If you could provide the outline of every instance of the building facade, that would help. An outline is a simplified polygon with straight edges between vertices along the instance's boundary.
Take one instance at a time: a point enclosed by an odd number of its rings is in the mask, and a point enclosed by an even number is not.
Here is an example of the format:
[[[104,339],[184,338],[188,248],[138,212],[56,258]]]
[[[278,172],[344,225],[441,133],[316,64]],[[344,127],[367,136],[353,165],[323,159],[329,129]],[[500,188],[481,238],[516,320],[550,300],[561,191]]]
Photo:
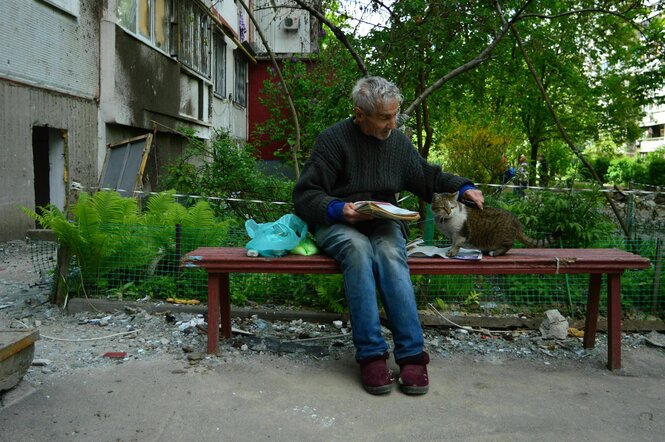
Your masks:
[[[35,226],[34,221],[20,211],[20,207],[33,208],[50,203],[62,209],[66,206],[69,186],[73,180],[89,184],[95,184],[100,144],[100,134],[98,124],[99,52],[100,16],[102,11],[98,1],[51,0],[47,1],[3,0],[0,4],[0,75],[0,137],[3,141],[0,150],[0,197],[0,240],[22,238],[26,230]]]
[[[642,121],[641,126],[644,130],[643,137],[637,141],[636,150],[636,154],[640,157],[644,158],[649,154],[661,148],[665,148],[665,104],[657,104],[655,99],[653,104],[649,106],[645,109],[645,116]],[[665,95],[665,90],[661,90],[654,96],[662,99]]]
[[[298,8],[295,2],[290,0],[255,0],[253,4],[254,16],[277,62],[294,57],[301,59],[307,59],[319,51],[320,23],[306,11]],[[258,138],[253,132],[253,128],[265,122],[270,116],[269,110],[261,103],[262,89],[265,81],[271,79],[270,70],[274,62],[270,58],[268,50],[259,37],[254,31],[251,37],[251,44],[256,54],[256,63],[250,65],[249,74],[249,142],[259,146],[258,155],[264,170],[269,173],[280,173],[288,176],[292,176],[292,169],[284,166],[274,154],[278,151],[284,151],[290,148],[286,142],[270,142],[265,139]],[[316,8],[318,2],[312,1],[310,5]]]
[[[185,127],[202,139],[210,139],[218,128],[245,142],[250,131],[250,105],[261,88],[248,84],[250,70],[257,66],[255,35],[250,18],[239,1],[226,0],[4,0],[0,4],[0,99],[0,184],[5,191],[0,194],[0,241],[22,238],[27,230],[35,227],[34,221],[22,212],[21,207],[33,209],[50,203],[64,210],[69,203],[72,185],[95,189],[98,185],[109,146],[145,134],[153,134],[150,156],[143,177],[144,191],[155,188],[164,166],[182,152],[185,142],[180,130]],[[279,53],[296,53],[302,49],[300,36],[309,25],[308,14],[282,16],[286,10],[280,2],[244,2],[254,9]]]

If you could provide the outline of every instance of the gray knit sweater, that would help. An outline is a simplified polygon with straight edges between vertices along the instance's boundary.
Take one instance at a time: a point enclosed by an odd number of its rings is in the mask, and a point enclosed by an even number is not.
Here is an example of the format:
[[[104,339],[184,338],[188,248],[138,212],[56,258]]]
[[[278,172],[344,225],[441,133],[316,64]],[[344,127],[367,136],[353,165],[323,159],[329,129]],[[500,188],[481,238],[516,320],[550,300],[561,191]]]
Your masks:
[[[408,191],[430,202],[434,192],[455,192],[467,184],[473,184],[470,180],[442,171],[440,167],[428,163],[421,157],[408,138],[400,130],[393,130],[388,140],[380,140],[372,136],[366,136],[353,122],[353,118],[348,118],[326,129],[318,136],[310,157],[302,169],[301,175],[293,191],[293,198],[296,214],[311,225],[330,223],[326,216],[328,204],[335,199],[351,202],[362,200],[372,200],[385,201],[396,204],[395,194],[404,191]]]

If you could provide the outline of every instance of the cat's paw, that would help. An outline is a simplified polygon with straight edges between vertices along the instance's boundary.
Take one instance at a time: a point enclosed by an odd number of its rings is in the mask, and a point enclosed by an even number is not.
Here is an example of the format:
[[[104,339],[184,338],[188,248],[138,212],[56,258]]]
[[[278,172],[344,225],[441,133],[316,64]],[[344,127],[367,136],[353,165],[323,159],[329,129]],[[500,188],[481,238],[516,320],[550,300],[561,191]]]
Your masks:
[[[449,257],[453,257],[457,255],[459,251],[459,247],[455,248],[452,248],[448,251],[446,255]]]

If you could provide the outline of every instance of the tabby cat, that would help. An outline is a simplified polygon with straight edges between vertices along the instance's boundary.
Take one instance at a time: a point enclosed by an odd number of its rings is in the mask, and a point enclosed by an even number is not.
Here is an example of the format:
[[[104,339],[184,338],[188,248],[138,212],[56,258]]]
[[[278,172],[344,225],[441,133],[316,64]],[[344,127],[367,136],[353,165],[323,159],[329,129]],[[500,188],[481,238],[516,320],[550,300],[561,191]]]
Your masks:
[[[473,207],[468,207],[462,203],[458,202],[458,193],[434,193],[431,209],[434,215],[437,229],[451,241],[451,247],[448,256],[454,256],[458,254],[460,247],[476,248],[492,256],[502,256],[513,247],[515,241],[519,240],[525,247],[546,247],[552,243],[553,238],[536,240],[524,235],[522,224],[514,214],[503,209],[485,206],[483,210]]]

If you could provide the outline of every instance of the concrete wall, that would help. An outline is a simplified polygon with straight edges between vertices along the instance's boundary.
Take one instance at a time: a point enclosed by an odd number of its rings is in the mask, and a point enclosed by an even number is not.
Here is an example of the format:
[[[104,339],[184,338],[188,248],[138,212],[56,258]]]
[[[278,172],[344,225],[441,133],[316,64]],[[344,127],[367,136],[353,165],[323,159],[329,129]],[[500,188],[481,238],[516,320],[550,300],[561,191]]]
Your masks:
[[[98,49],[99,21],[99,1],[81,1],[79,16],[74,16],[40,0],[1,0],[0,5],[0,56],[0,76],[21,81],[25,83],[87,98],[94,98],[97,94],[99,53]]]
[[[306,54],[316,51],[316,45],[311,44],[317,40],[313,39],[311,18],[308,12],[295,8],[298,4],[289,0],[257,0],[253,1],[254,9],[254,16],[274,54]],[[253,38],[258,53],[264,54],[268,52],[257,33]]]
[[[72,180],[76,181],[88,186],[94,186],[97,182],[97,158],[96,154],[97,136],[97,106],[94,101],[54,93],[47,90],[39,89],[0,80],[0,139],[4,140],[0,152],[0,198],[0,241],[22,238],[26,230],[35,227],[34,221],[23,214],[19,207],[23,206],[33,209],[35,204],[34,173],[34,160],[32,152],[32,141],[34,126],[46,126],[53,129],[62,129],[65,172],[61,178],[68,187]]]
[[[89,186],[97,182],[97,150],[98,140],[97,121],[99,8],[99,1],[82,1],[77,16],[39,0],[2,0],[0,4],[0,71],[0,137],[3,141],[0,149],[0,241],[22,238],[26,230],[35,226],[34,221],[22,213],[20,206],[35,209],[35,179],[67,189],[73,179]],[[47,133],[61,138],[50,140],[55,149],[44,155],[52,155],[50,177],[35,176],[35,163],[49,163],[49,158],[33,158],[33,133],[35,128],[48,128]],[[53,152],[63,152],[59,159]]]

